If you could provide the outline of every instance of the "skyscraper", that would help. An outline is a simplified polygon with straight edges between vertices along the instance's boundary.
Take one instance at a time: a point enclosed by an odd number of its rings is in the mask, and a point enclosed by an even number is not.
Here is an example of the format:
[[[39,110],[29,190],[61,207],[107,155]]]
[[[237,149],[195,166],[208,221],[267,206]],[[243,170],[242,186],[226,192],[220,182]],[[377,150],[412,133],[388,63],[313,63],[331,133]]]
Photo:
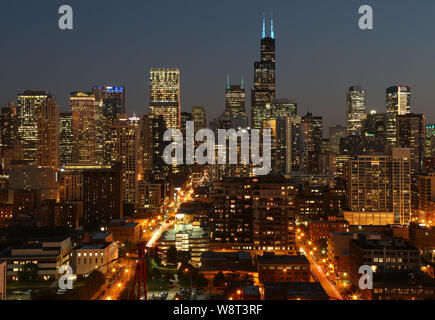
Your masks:
[[[163,154],[166,143],[163,140],[164,133],[166,130],[166,123],[162,115],[152,117],[151,115],[145,114],[142,119],[141,140],[143,155],[143,167],[145,171],[151,171],[160,178],[163,178],[167,167],[163,159]]]
[[[237,115],[242,115],[246,116],[245,104],[246,102],[244,84],[242,77],[242,85],[230,85],[229,77],[227,81],[226,94],[226,111],[230,112],[232,116]]]
[[[206,113],[204,107],[200,106],[193,106],[192,108],[192,112],[193,118],[195,125],[195,131],[205,128],[207,128],[207,122]]]
[[[426,158],[435,158],[435,124],[429,124],[427,125],[426,126],[426,149],[425,154]]]
[[[363,123],[365,116],[365,102],[366,92],[358,85],[349,88],[346,95],[346,107],[347,127],[347,131],[348,135],[358,135],[362,133]]]
[[[17,110],[14,105],[13,101],[9,101],[8,106],[1,109],[0,120],[0,128],[1,156],[1,160],[2,168],[6,170],[8,169],[10,164],[13,159],[21,159],[20,152],[20,142],[18,138],[18,117]]]
[[[96,161],[95,151],[96,147],[96,103],[95,96],[90,92],[72,92],[69,97],[70,104],[70,108],[72,112],[73,122],[74,145],[73,150],[73,162],[78,163],[91,163]]]
[[[337,125],[337,126],[329,128],[329,151],[333,153],[338,155],[340,151],[340,141],[341,139],[346,137],[347,135],[347,128],[341,125]]]
[[[295,187],[282,177],[270,176],[251,178],[240,178],[217,181],[215,185],[215,194],[214,209],[210,216],[211,232],[211,248],[216,249],[243,250],[260,252],[264,250],[295,254]]]
[[[318,168],[318,164],[319,156],[321,152],[321,146],[323,122],[322,117],[317,116],[313,116],[312,113],[307,113],[302,119],[301,123],[299,124],[299,128],[298,144],[297,146],[299,158],[300,168],[303,171],[311,173],[317,172]]]
[[[73,118],[72,116],[72,112],[61,112],[59,115],[59,155],[60,165],[64,165],[72,162],[73,146],[74,139],[72,127]]]
[[[137,192],[138,182],[142,177],[142,151],[140,135],[140,118],[135,116],[131,117],[127,117],[119,114],[112,127],[112,147],[113,145],[112,160],[113,163],[120,162],[122,169],[123,191],[123,201],[131,204],[135,204],[137,200]]]
[[[267,107],[267,125],[263,125],[263,129],[267,127],[271,129],[273,134],[272,137],[271,151],[272,159],[272,173],[282,175],[289,174],[292,170],[293,143],[294,119],[297,115],[297,103],[289,99],[274,99],[268,109]]]
[[[42,106],[49,108],[51,106],[55,103],[55,98],[47,91],[35,91],[27,90],[17,96],[18,103],[17,108],[19,126],[18,127],[18,134],[22,149],[22,160],[28,161],[33,164],[37,164],[38,154],[38,115],[41,110]]]
[[[96,101],[95,118],[96,133],[95,150],[95,154],[96,162],[110,164],[112,151],[111,136],[112,131],[111,128],[118,116],[126,113],[126,90],[125,86],[121,85],[119,86],[94,86],[92,91]]]
[[[394,148],[387,154],[378,154],[360,155],[351,161],[350,166],[350,177],[349,186],[350,210],[360,212],[392,212],[394,216],[394,223],[403,224],[410,223],[411,209],[411,152],[409,148]]]
[[[97,167],[83,170],[83,218],[84,226],[91,230],[98,230],[102,227],[107,227],[110,220],[123,218],[123,208],[122,204],[123,194],[123,181],[121,173],[122,169],[120,164],[116,164],[111,168],[95,166]]]
[[[273,27],[273,19],[271,19],[270,28],[270,36],[266,38],[266,28],[265,19],[263,16],[262,27],[261,52],[261,60],[254,62],[254,87],[251,92],[251,104],[252,128],[260,130],[263,123],[266,104],[270,104],[275,97],[275,37]]]
[[[398,148],[411,148],[412,170],[412,174],[419,174],[424,167],[426,135],[425,133],[426,127],[425,122],[425,118],[423,114],[416,114],[411,113],[403,115],[398,115],[396,123],[396,144]]]
[[[181,104],[180,99],[180,73],[179,69],[150,69],[150,114],[153,118],[160,115],[164,118],[167,129],[180,129],[180,123]]]
[[[126,106],[125,95],[126,93],[125,86],[121,85],[119,86],[93,86],[93,93],[97,101],[99,100],[103,100],[104,105],[103,109],[103,113],[105,116],[109,115],[114,116],[114,120],[118,114],[126,114]]]
[[[387,120],[386,129],[386,139],[387,147],[391,148],[396,147],[396,120],[398,115],[404,115],[410,113],[411,88],[407,86],[394,86],[387,88],[386,93]]]
[[[37,133],[38,142],[37,165],[43,167],[57,168],[59,165],[59,108],[55,101],[54,97],[50,99],[43,100],[38,111],[37,118],[38,135]]]

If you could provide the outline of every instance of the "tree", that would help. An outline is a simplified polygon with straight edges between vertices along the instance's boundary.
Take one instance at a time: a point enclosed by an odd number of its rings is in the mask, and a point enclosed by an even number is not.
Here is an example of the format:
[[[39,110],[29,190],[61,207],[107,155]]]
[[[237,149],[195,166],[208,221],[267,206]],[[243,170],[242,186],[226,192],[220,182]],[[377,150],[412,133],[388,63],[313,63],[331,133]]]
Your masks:
[[[177,262],[180,262],[182,266],[187,265],[188,265],[191,260],[191,256],[190,252],[186,251],[178,251],[177,254]]]
[[[37,280],[38,276],[38,268],[37,264],[31,263],[26,263],[20,270],[18,273],[18,278],[20,281],[27,282],[31,282]]]
[[[225,285],[225,281],[226,281],[224,274],[221,271],[215,275],[213,279],[213,286],[218,287],[223,287]]]
[[[166,254],[166,257],[167,263],[174,264],[178,263],[177,262],[177,258],[178,256],[177,254],[177,250],[175,246],[171,246],[168,250]]]

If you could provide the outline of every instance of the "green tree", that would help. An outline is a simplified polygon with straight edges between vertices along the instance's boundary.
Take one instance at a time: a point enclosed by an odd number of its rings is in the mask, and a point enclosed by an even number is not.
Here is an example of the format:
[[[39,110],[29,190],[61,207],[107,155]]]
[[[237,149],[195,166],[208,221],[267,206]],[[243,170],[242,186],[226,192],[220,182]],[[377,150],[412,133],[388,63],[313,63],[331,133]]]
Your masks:
[[[180,262],[182,266],[190,264],[191,259],[191,254],[187,251],[178,251],[177,254],[177,262]]]
[[[37,264],[31,263],[25,263],[18,273],[18,279],[21,281],[25,282],[29,282],[36,281],[38,278],[38,268]]]
[[[166,254],[166,257],[167,263],[174,264],[176,264],[178,260],[177,257],[177,250],[175,246],[171,246],[168,250]]]
[[[215,275],[213,279],[213,286],[217,287],[221,287],[225,285],[225,281],[226,281],[224,274],[221,271]]]

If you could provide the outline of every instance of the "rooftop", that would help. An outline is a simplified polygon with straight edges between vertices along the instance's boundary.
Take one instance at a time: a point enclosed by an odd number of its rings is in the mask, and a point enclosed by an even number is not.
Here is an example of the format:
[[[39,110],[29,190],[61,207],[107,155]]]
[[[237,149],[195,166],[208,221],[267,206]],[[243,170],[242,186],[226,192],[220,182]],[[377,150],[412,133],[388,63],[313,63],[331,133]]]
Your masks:
[[[258,256],[258,262],[261,264],[277,264],[281,263],[292,264],[309,264],[308,260],[305,256],[301,255],[276,255],[272,252],[265,252],[264,251],[263,256]]]

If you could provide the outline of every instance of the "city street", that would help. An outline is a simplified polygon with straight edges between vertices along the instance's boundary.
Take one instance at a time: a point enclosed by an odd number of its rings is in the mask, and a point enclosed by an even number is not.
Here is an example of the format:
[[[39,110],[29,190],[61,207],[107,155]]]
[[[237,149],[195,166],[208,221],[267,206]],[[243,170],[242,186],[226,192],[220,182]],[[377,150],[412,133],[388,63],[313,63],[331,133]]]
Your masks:
[[[331,298],[339,300],[344,300],[342,296],[334,285],[328,278],[322,268],[317,262],[313,256],[308,253],[307,255],[307,251],[303,246],[302,248],[306,256],[310,263],[310,267],[312,271],[326,292]]]

